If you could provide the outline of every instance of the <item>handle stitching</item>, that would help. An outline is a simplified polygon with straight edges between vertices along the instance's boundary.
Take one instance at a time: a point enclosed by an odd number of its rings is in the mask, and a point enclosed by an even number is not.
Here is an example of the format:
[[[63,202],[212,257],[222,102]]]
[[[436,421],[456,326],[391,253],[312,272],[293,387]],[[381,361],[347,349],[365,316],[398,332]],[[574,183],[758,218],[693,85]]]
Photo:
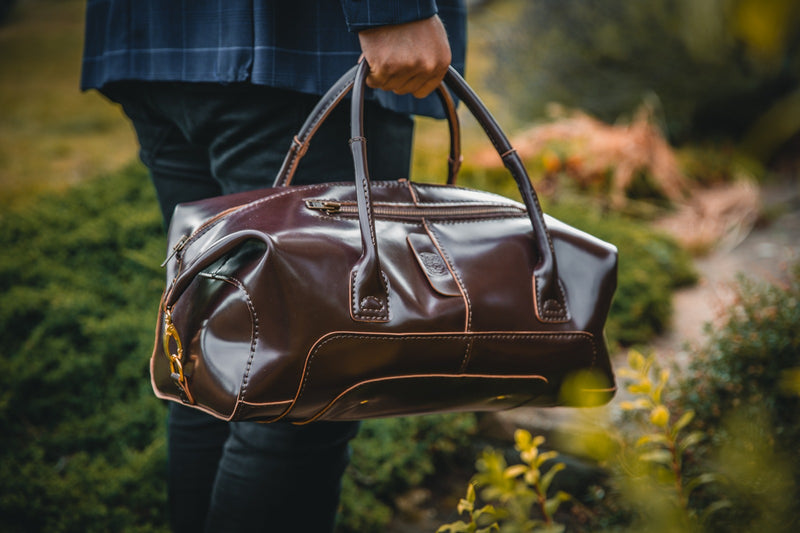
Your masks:
[[[331,99],[323,105],[315,115],[312,120],[302,142],[304,146],[308,147],[306,142],[316,130],[319,126],[320,121],[327,115],[338,102],[352,87],[352,82],[348,82],[338,91],[333,95]],[[302,154],[295,152],[290,161],[286,172],[280,183],[281,186],[285,186],[293,177],[295,170],[295,165]]]

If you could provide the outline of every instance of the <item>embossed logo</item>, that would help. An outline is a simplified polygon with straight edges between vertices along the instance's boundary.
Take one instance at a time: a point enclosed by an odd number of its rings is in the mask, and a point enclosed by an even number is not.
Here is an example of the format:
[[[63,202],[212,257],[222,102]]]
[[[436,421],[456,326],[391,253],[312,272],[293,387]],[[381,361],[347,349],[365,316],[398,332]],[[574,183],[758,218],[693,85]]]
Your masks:
[[[436,253],[424,252],[420,252],[419,256],[427,272],[433,276],[439,276],[446,275],[448,272],[446,265],[440,256]]]

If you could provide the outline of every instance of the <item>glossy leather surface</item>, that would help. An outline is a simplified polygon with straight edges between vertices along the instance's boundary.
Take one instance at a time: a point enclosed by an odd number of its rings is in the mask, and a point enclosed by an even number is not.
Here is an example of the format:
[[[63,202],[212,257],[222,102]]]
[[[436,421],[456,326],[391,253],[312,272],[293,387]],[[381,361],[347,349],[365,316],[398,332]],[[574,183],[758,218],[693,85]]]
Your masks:
[[[591,391],[596,401],[607,401],[614,393],[614,380],[602,332],[616,285],[617,248],[542,214],[526,173],[514,152],[504,157],[526,200],[523,205],[493,194],[447,185],[423,185],[406,181],[369,183],[362,141],[355,136],[356,183],[277,187],[184,204],[175,209],[168,246],[177,248],[167,264],[167,287],[160,309],[150,373],[157,396],[183,402],[190,396],[195,406],[225,420],[347,420],[443,411],[504,409],[522,405],[558,405],[570,401],[560,390],[565,379],[576,371],[592,370],[606,383]],[[162,341],[167,309],[183,345],[181,360],[189,396],[176,385]],[[499,153],[508,143],[481,103],[456,80],[451,88],[479,118]],[[326,199],[330,205],[349,207],[324,210],[308,207],[309,199]],[[363,80],[363,71],[354,73],[356,89]]]

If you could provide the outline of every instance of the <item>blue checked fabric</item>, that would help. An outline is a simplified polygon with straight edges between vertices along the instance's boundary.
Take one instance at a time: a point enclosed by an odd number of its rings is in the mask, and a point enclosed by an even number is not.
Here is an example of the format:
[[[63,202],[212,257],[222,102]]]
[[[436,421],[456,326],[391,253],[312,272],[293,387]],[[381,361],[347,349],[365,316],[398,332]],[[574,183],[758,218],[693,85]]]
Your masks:
[[[424,19],[438,13],[446,27],[452,48],[454,66],[463,72],[466,34],[466,9],[460,0],[88,0],[81,89],[101,88],[109,82],[127,80],[203,82],[247,82],[320,95],[359,59],[360,48],[356,32],[363,29]],[[442,117],[439,103],[434,97],[423,100],[377,91],[375,96],[382,105],[399,112]]]

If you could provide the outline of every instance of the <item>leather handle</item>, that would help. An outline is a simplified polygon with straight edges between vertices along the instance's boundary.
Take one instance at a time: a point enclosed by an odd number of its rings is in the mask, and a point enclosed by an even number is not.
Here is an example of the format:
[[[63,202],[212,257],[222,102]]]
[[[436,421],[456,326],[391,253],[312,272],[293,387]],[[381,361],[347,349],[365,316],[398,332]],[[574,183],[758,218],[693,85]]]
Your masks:
[[[366,141],[363,135],[363,107],[365,82],[369,67],[362,61],[335,84],[330,93],[334,95],[325,106],[320,106],[306,122],[313,125],[307,130],[313,134],[338,101],[352,88],[354,92],[351,113],[351,148],[354,158],[358,212],[362,246],[362,254],[351,272],[350,285],[352,318],[361,321],[384,322],[389,320],[389,291],[388,282],[381,269],[376,237],[367,162]],[[451,66],[443,82],[459,97],[481,125],[517,184],[532,225],[539,260],[533,271],[535,307],[538,319],[543,322],[557,323],[569,320],[565,299],[558,277],[556,259],[551,240],[538,199],[521,160],[488,110],[459,74]],[[198,273],[220,257],[246,240],[253,238],[267,242],[268,238],[258,231],[244,230],[230,235],[216,243],[173,281],[165,296],[165,307],[169,308]],[[355,78],[349,79],[351,71]]]
[[[273,184],[274,187],[290,185],[296,171],[299,162],[305,154],[313,137],[321,125],[335,108],[353,87],[357,66],[354,66],[339,79],[320,99],[293,140]],[[462,160],[461,149],[460,123],[453,99],[444,87],[440,85],[436,92],[443,106],[449,127],[450,141],[450,150],[448,158],[448,174],[447,183],[451,185],[455,184]]]
[[[450,67],[443,81],[464,103],[482,127],[516,182],[531,221],[539,259],[533,273],[535,305],[538,319],[543,322],[563,322],[569,320],[564,294],[558,278],[556,259],[550,235],[545,223],[541,207],[526,170],[520,158],[493,117],[479,98],[454,68]],[[366,154],[366,140],[363,135],[363,93],[369,68],[363,59],[357,67],[352,99],[351,118],[351,144],[356,172],[357,201],[362,239],[362,255],[353,272],[352,281],[352,307],[356,311],[363,302],[367,302],[369,306],[384,309],[388,320],[388,287],[380,269],[380,261],[376,242]]]

